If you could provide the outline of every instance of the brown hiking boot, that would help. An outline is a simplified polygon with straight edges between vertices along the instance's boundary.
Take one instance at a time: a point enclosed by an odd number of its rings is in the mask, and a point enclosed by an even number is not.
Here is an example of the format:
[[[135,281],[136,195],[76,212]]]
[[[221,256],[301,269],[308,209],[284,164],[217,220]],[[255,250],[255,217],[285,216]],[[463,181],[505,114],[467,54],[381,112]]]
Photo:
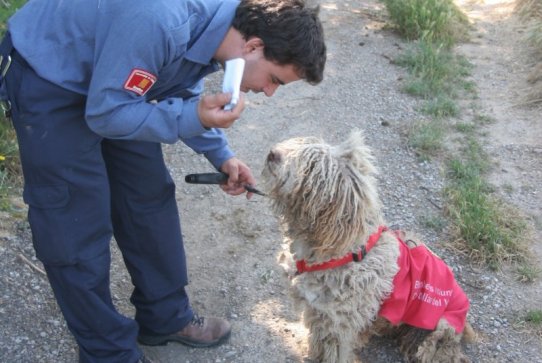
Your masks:
[[[146,345],[164,345],[170,342],[178,342],[193,347],[209,347],[216,346],[223,343],[230,337],[231,331],[231,326],[229,322],[223,319],[211,317],[205,318],[195,314],[191,322],[181,330],[176,333],[168,335],[150,335],[140,334],[138,338],[139,343]]]

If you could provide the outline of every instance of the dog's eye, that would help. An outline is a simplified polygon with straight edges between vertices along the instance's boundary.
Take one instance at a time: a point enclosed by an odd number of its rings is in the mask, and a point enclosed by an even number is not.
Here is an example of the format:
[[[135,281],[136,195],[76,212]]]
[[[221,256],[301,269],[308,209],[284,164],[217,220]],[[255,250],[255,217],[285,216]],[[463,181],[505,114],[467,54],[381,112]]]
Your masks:
[[[267,162],[280,162],[281,158],[279,153],[277,151],[271,150],[268,155],[267,158]]]

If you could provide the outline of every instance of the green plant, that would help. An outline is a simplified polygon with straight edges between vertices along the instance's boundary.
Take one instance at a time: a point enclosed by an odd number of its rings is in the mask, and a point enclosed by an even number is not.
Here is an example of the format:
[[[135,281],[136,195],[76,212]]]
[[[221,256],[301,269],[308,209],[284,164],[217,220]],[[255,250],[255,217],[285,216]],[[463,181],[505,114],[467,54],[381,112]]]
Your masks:
[[[530,264],[523,264],[517,268],[518,281],[523,282],[533,282],[537,279],[538,279],[541,273],[542,273],[542,269],[538,267],[536,267]]]
[[[459,115],[459,109],[455,102],[459,89],[470,92],[473,88],[471,84],[463,80],[470,72],[471,65],[462,57],[455,55],[449,50],[440,45],[421,40],[414,43],[402,54],[395,60],[396,64],[405,67],[410,73],[403,87],[404,92],[423,98],[427,101],[422,108],[423,113],[437,117],[453,117]]]
[[[3,35],[6,29],[6,23],[9,17],[19,8],[27,2],[27,0],[2,0],[0,4],[0,33]]]
[[[421,110],[424,114],[431,115],[435,117],[439,118],[456,117],[459,113],[459,109],[457,105],[454,100],[446,96],[442,95],[427,101]]]
[[[524,321],[529,322],[533,324],[540,325],[542,324],[542,310],[529,310],[525,315],[523,319]]]
[[[436,46],[432,43],[424,41],[418,41],[409,46],[406,51],[395,60],[397,64],[406,68],[413,77],[412,82],[420,81],[423,86],[414,87],[413,90],[418,92],[413,94],[426,98],[430,97],[437,92],[441,93],[443,88],[446,87],[445,82],[447,78],[449,60],[451,55],[450,53],[445,51],[442,47]]]
[[[477,114],[474,119],[474,121],[480,123],[481,125],[485,125],[490,124],[495,122],[495,120],[490,117],[491,116]]]
[[[460,132],[467,134],[471,134],[475,131],[476,127],[476,125],[472,123],[462,122],[460,122],[455,125],[455,129]]]
[[[439,233],[443,231],[446,226],[447,223],[445,219],[440,216],[436,215],[426,215],[421,218],[421,223],[427,228],[433,229],[434,231],[439,232]]]
[[[534,336],[542,337],[542,310],[538,309],[534,309],[532,310],[528,310],[518,317],[517,320],[518,326],[528,329],[530,334]]]
[[[467,33],[468,19],[457,7],[452,0],[383,0],[392,22],[399,33],[409,40],[416,40],[420,39],[432,43],[439,43],[449,47],[454,44],[457,40],[465,38]]]
[[[431,156],[435,156],[442,148],[442,142],[444,135],[444,124],[438,120],[424,120],[415,122],[409,132],[408,141],[409,146],[415,148],[421,160],[429,160]]]
[[[511,193],[515,190],[514,189],[513,185],[512,185],[508,183],[502,185],[502,188],[505,192],[510,194]]]
[[[9,204],[6,202],[10,194],[13,193],[13,189],[20,185],[20,171],[18,149],[15,133],[10,123],[2,117],[0,117],[0,209],[5,210],[9,209]]]
[[[479,147],[471,145],[467,150],[467,160],[454,159],[450,161],[448,169],[449,183],[446,188],[445,192],[448,199],[448,212],[456,228],[456,235],[459,240],[463,241],[470,254],[475,258],[495,269],[504,261],[524,261],[527,253],[523,243],[526,226],[525,222],[512,210],[492,197],[492,187],[484,180],[483,175],[487,167],[487,156],[481,152]]]

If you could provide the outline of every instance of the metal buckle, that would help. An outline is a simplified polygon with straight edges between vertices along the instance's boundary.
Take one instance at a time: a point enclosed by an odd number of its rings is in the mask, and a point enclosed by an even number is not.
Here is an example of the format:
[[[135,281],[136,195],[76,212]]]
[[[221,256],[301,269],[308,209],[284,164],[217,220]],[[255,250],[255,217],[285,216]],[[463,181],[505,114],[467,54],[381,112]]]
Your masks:
[[[11,111],[12,107],[11,106],[11,102],[8,100],[0,100],[0,107],[2,108],[5,118],[8,119],[11,117]]]
[[[4,66],[3,67],[1,71],[1,77],[4,78],[6,74],[9,69],[12,62],[12,59],[10,55],[8,55],[6,65]],[[0,56],[0,68],[3,64],[4,57],[1,54]]]
[[[4,56],[0,54],[0,80],[4,79],[11,65],[12,61],[12,59],[10,55],[7,56],[5,66],[4,63]],[[8,119],[11,117],[11,111],[12,109],[11,104],[9,100],[0,100],[0,106],[3,111],[5,118]]]

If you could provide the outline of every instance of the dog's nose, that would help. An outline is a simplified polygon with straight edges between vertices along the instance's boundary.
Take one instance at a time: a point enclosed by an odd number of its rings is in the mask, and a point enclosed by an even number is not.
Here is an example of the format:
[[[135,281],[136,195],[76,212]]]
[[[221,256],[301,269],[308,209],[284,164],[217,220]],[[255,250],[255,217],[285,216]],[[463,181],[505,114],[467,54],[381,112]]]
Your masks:
[[[279,162],[280,160],[280,155],[277,151],[273,150],[271,150],[268,155],[267,158],[267,162]]]

